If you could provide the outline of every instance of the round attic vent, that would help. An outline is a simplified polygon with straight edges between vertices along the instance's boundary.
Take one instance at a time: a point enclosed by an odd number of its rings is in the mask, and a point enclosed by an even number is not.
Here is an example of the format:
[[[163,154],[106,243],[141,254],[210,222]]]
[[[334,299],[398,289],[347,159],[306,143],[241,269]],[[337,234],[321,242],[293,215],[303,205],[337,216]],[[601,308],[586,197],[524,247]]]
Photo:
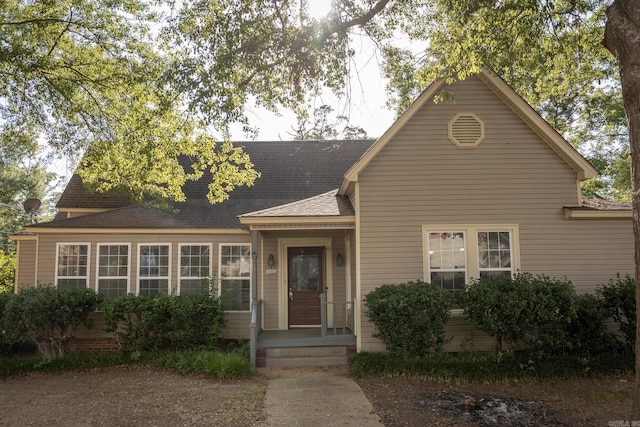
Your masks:
[[[449,121],[448,128],[448,136],[451,142],[460,148],[476,148],[485,137],[484,122],[474,113],[458,113]]]

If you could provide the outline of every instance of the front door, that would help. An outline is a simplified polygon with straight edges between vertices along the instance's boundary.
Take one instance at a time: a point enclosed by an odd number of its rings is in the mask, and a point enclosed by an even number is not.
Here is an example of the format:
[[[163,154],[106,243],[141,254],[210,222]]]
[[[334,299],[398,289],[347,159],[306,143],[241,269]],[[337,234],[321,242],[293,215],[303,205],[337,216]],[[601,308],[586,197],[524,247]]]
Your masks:
[[[319,326],[321,322],[321,311],[320,296],[324,288],[324,247],[289,247],[288,252],[288,280],[289,302],[289,326]]]

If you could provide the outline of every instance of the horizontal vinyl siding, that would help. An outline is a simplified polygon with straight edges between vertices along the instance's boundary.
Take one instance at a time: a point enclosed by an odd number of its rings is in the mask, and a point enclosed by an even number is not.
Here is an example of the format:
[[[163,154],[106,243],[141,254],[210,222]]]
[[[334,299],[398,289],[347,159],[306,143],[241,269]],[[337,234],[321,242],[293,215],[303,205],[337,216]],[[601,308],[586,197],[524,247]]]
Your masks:
[[[476,77],[447,89],[454,94],[454,102],[427,103],[369,164],[359,176],[360,208],[361,283],[363,296],[381,284],[397,283],[424,278],[423,259],[422,226],[444,224],[510,224],[519,226],[521,270],[553,276],[567,276],[575,285],[578,292],[592,291],[597,284],[605,282],[617,273],[631,273],[633,268],[633,241],[631,221],[569,221],[564,218],[563,206],[578,204],[576,172],[510,110]],[[485,123],[486,138],[476,149],[460,150],[447,139],[447,122],[458,112],[475,112]],[[375,330],[362,314],[362,350],[381,350],[381,342],[371,337]]]
[[[37,240],[23,240],[22,241],[18,241],[17,248],[18,257],[17,255],[16,276],[16,291],[24,288],[33,286],[36,282],[36,278]]]
[[[262,260],[264,264],[262,269],[263,277],[263,281],[259,283],[260,289],[259,293],[263,301],[263,329],[268,330],[277,330],[279,327],[279,313],[278,304],[280,296],[278,285],[278,277],[280,273],[278,266],[279,257],[278,250],[278,241],[274,233],[265,233],[263,236],[263,255]],[[269,268],[267,264],[267,259],[270,254],[274,255],[276,274],[266,274],[266,269]]]

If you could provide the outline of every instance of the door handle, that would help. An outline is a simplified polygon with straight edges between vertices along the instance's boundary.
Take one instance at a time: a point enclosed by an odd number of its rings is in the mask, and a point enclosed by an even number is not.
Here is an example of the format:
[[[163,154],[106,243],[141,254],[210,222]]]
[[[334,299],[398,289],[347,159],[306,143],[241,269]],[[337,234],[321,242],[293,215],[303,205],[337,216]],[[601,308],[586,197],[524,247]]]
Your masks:
[[[288,297],[290,302],[294,301],[293,300],[293,292],[292,288],[289,288],[289,290]]]

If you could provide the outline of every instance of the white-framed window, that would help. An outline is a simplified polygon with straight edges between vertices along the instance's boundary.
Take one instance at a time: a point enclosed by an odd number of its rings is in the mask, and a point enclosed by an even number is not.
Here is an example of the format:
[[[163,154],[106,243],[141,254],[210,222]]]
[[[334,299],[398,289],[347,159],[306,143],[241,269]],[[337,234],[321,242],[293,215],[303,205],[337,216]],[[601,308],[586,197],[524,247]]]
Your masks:
[[[478,255],[478,274],[481,279],[489,278],[510,277],[514,275],[512,253],[512,231],[477,231]]]
[[[64,286],[85,287],[89,287],[89,267],[90,247],[90,243],[80,243],[76,242],[70,243],[63,243],[59,242],[56,246],[56,259],[57,265],[55,282],[57,286]]]
[[[139,263],[138,294],[147,295],[168,294],[169,290],[169,284],[171,260],[171,244],[165,243],[158,243],[150,244],[147,243],[138,245]]]
[[[429,277],[428,281],[433,284],[437,284],[444,289],[453,292],[464,290],[467,282],[467,266],[465,240],[466,233],[463,231],[453,229],[446,231],[428,231],[426,237],[427,240]]]
[[[250,311],[251,291],[251,244],[220,244],[219,251],[219,270],[220,278],[219,293],[224,311]]]
[[[179,244],[179,286],[178,295],[184,295],[209,291],[211,280],[212,244]]]
[[[127,294],[129,289],[129,272],[131,247],[130,243],[97,243],[97,272],[96,283],[98,293],[102,294],[107,298],[112,298]]]
[[[505,276],[512,276],[520,269],[519,252],[519,230],[517,225],[445,225],[423,226],[423,237],[425,280],[441,287],[454,293],[465,289],[466,285],[476,278],[495,278]]]

